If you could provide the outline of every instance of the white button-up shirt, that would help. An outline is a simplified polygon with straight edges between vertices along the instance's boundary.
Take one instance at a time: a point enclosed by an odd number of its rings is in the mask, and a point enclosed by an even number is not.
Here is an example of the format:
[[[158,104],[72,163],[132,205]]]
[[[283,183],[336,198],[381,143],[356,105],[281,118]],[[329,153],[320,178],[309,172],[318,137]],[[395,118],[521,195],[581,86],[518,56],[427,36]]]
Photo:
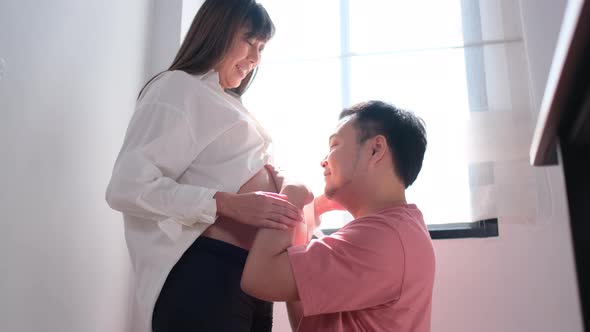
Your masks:
[[[235,192],[269,161],[268,149],[271,141],[268,135],[236,98],[226,93],[219,84],[218,73],[211,71],[204,75],[191,75],[181,71],[170,71],[162,74],[149,84],[139,100],[127,131],[124,143],[116,162],[106,195],[107,201],[112,208],[123,213],[126,239],[134,271],[135,281],[132,318],[133,332],[151,332],[151,318],[156,300],[170,270],[194,241],[216,218],[216,203],[212,196],[218,191]]]

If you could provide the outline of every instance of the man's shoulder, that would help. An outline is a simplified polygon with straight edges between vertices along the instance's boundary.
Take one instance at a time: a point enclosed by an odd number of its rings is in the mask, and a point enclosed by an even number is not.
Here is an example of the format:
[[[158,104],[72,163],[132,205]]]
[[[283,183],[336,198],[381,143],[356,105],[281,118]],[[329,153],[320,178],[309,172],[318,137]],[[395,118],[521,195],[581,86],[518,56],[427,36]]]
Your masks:
[[[405,205],[400,205],[383,209],[374,213],[352,220],[347,226],[357,225],[363,223],[371,223],[380,224],[384,223],[388,226],[391,221],[396,225],[403,221],[413,221],[424,225],[423,215],[416,205],[412,204],[403,204]]]
[[[395,242],[394,239],[404,242],[409,240],[413,242],[429,242],[431,241],[429,232],[419,209],[413,204],[388,208],[369,215],[358,218],[352,221],[345,226],[338,232],[334,234],[345,238],[352,238],[376,242],[380,242],[381,239],[386,242]]]
[[[406,204],[386,209],[379,211],[376,215],[377,217],[398,228],[413,227],[418,227],[422,229],[426,229],[426,225],[424,220],[423,215],[417,206],[413,204]]]
[[[383,209],[377,212],[376,215],[382,216],[388,218],[397,218],[404,219],[409,218],[416,219],[422,219],[422,214],[419,208],[414,204],[402,204]]]

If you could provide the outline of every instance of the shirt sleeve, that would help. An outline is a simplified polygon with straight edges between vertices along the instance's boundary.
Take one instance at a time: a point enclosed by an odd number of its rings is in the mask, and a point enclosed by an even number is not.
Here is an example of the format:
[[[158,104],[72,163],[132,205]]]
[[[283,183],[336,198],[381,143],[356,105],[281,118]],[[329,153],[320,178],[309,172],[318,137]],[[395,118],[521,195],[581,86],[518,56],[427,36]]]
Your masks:
[[[197,138],[184,112],[169,105],[161,103],[154,103],[141,106],[136,111],[130,123],[122,149],[115,165],[106,195],[107,201],[112,208],[121,212],[167,224],[173,222],[189,226],[197,222],[213,224],[217,212],[215,200],[212,196],[219,190],[194,185],[180,184],[177,180],[205,147],[226,129],[218,126],[200,126]]]
[[[390,303],[399,299],[403,282],[405,259],[403,248],[397,231],[382,218],[375,216],[355,220],[334,234],[317,240],[313,240],[306,246],[297,246],[287,249],[294,277],[305,316],[359,310]]]

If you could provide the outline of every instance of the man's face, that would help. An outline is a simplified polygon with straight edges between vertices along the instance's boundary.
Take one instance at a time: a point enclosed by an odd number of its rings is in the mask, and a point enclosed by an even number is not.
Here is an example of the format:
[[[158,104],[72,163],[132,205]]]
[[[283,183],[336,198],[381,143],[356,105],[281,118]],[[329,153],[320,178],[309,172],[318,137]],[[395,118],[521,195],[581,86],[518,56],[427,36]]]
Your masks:
[[[362,158],[363,156],[361,146],[358,142],[357,135],[357,131],[353,124],[355,118],[351,117],[347,117],[340,121],[334,133],[329,140],[329,150],[328,154],[320,164],[324,169],[325,188],[324,190],[326,197],[331,199],[354,191],[355,182],[363,181],[361,177],[366,169],[366,166]]]

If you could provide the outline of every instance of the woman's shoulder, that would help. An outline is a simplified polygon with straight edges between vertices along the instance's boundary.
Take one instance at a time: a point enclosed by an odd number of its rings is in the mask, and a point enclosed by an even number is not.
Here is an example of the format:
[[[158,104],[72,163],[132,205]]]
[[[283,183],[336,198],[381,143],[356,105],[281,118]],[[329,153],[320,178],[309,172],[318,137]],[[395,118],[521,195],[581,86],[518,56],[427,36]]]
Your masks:
[[[161,103],[182,107],[186,100],[198,96],[198,98],[205,98],[213,94],[215,86],[207,83],[210,83],[208,79],[208,74],[192,74],[179,70],[166,71],[156,76],[146,87],[140,102],[144,104]]]
[[[169,71],[165,71],[162,75],[162,82],[168,85],[181,88],[185,87],[187,88],[191,88],[196,85],[202,85],[205,77],[211,74],[208,73],[202,74],[191,74],[186,72],[182,70],[173,70]]]

